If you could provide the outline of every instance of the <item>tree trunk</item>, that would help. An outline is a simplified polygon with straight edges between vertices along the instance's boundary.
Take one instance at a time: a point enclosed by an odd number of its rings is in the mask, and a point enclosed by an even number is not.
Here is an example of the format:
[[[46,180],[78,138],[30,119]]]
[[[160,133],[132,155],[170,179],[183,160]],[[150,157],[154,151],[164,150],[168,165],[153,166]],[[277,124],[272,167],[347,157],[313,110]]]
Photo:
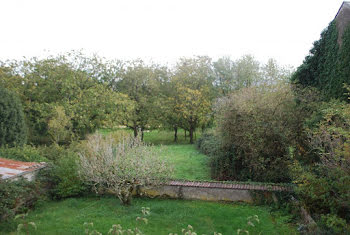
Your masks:
[[[137,126],[134,126],[133,129],[134,133],[134,137],[137,137],[138,133]]]
[[[126,185],[128,186],[125,186],[121,188],[119,193],[117,195],[120,200],[122,205],[131,205],[132,195],[132,194],[134,187],[130,185]]]
[[[145,129],[141,128],[141,141],[145,140],[144,139],[144,130]]]
[[[185,136],[185,141],[187,137],[186,129],[184,130]]]
[[[178,128],[176,127],[174,127],[174,142],[177,142],[178,138],[177,134]]]
[[[190,143],[191,144],[195,143],[194,142],[193,134],[194,132],[194,128],[190,127],[189,131]]]

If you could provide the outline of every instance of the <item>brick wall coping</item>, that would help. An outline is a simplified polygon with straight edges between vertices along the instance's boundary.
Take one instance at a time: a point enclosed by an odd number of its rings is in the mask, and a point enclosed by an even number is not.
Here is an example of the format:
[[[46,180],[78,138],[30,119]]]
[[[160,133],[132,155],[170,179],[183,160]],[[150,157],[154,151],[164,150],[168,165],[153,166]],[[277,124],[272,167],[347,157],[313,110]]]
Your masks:
[[[172,186],[180,186],[191,187],[212,188],[229,189],[246,190],[250,190],[271,191],[293,191],[292,186],[274,185],[253,184],[243,183],[244,182],[240,183],[218,182],[214,182],[192,181],[188,181],[172,180],[167,183],[167,185]]]

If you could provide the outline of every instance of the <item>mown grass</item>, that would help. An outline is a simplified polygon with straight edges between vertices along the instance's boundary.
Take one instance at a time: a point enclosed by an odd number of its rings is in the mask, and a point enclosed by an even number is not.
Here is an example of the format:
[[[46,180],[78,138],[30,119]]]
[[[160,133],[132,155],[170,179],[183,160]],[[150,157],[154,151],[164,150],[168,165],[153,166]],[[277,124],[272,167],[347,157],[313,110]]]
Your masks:
[[[174,168],[173,179],[194,180],[210,180],[210,176],[209,157],[201,153],[196,149],[194,145],[169,145],[165,146],[152,146],[152,148],[155,148],[157,153],[159,157],[168,161]]]
[[[288,218],[280,215],[276,216],[272,216],[267,207],[255,206],[240,204],[234,204],[210,202],[161,199],[152,199],[138,198],[134,199],[132,205],[127,207],[121,206],[116,198],[112,197],[88,197],[84,198],[72,198],[61,201],[56,201],[46,202],[30,213],[25,221],[33,221],[37,226],[37,231],[32,230],[32,234],[83,234],[84,231],[83,226],[84,222],[93,222],[95,229],[104,234],[106,234],[113,224],[121,224],[123,228],[133,228],[137,227],[146,234],[164,234],[175,233],[182,234],[181,229],[186,228],[189,224],[193,226],[195,230],[198,234],[213,234],[214,231],[224,234],[236,234],[238,228],[247,230],[252,234],[292,234],[296,234],[296,229],[285,222]],[[148,217],[148,224],[141,223],[136,221],[136,217],[141,216],[141,207],[150,207],[151,213]],[[3,229],[1,234],[15,234],[16,224],[24,222],[20,220],[15,223],[7,224],[7,232],[5,232],[3,223],[1,228]],[[255,227],[247,225],[247,217],[257,215],[261,223],[254,223]]]

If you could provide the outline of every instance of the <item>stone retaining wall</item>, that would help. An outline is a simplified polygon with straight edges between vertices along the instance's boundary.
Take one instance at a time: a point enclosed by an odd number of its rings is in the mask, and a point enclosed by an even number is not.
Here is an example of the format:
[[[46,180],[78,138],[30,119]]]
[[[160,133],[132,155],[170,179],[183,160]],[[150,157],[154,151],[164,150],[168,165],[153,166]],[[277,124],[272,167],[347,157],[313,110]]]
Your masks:
[[[239,201],[244,202],[253,202],[252,192],[257,191],[269,192],[282,191],[291,191],[291,189],[287,187],[281,186],[250,185],[248,184],[234,184],[215,182],[200,182],[178,181],[170,181],[167,185],[151,188],[140,188],[137,193],[141,195],[145,195],[151,197],[163,197],[179,199],[193,199],[209,201],[224,201],[235,202]]]

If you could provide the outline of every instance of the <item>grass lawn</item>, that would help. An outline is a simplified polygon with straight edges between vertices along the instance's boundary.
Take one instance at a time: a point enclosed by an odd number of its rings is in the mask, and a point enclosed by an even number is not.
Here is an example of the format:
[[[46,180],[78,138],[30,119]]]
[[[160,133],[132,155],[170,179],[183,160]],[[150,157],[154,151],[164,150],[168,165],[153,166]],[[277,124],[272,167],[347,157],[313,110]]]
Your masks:
[[[198,180],[210,180],[210,168],[208,163],[209,161],[209,157],[201,153],[196,149],[194,145],[169,145],[165,146],[151,146],[159,152],[159,157],[167,160],[173,165],[174,169],[174,173],[173,178],[175,179]]]
[[[133,228],[137,227],[146,234],[165,234],[174,233],[181,234],[181,229],[186,228],[188,224],[192,225],[198,234],[213,234],[214,231],[224,234],[236,234],[237,229],[246,229],[252,234],[290,234],[296,234],[296,229],[286,223],[287,218],[280,215],[275,217],[270,214],[267,207],[254,206],[243,204],[234,204],[210,202],[160,199],[152,199],[138,198],[134,199],[132,205],[128,207],[121,206],[118,200],[112,197],[87,197],[85,198],[73,198],[60,201],[45,202],[29,214],[25,221],[33,221],[37,226],[37,230],[30,234],[83,234],[84,231],[83,226],[84,222],[93,222],[94,228],[101,233],[106,234],[113,224],[121,224],[123,228]],[[137,222],[136,218],[141,215],[141,207],[151,207],[151,212],[148,217],[148,224]],[[0,230],[1,234],[15,234],[16,224],[0,224]],[[247,217],[257,214],[260,221],[261,222],[254,227],[247,225]],[[24,222],[19,220],[17,223]]]

